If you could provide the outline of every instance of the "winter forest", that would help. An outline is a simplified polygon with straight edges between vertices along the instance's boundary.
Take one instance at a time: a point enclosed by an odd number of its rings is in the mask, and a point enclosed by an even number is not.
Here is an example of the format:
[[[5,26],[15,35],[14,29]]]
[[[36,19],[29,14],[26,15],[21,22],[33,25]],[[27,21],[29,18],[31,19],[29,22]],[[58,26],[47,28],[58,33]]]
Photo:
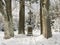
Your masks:
[[[0,45],[60,45],[60,0],[0,0]]]

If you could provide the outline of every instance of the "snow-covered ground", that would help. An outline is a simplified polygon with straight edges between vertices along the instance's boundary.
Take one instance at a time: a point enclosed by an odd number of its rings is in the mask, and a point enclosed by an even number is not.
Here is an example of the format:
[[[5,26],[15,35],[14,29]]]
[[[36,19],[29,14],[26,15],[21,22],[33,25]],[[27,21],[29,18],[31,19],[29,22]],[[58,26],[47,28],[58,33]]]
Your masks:
[[[33,36],[29,36],[21,34],[18,34],[16,30],[15,32],[15,36],[13,38],[9,39],[7,39],[7,40],[3,38],[4,36],[4,32],[1,32],[0,30],[0,45],[60,45],[60,32],[55,32],[51,33],[53,34],[51,38],[47,39],[43,37],[45,36],[41,35],[38,34],[39,32],[39,30],[38,30],[33,33],[34,35]],[[35,34],[37,33],[37,35]],[[36,32],[36,33],[35,33],[35,32]]]

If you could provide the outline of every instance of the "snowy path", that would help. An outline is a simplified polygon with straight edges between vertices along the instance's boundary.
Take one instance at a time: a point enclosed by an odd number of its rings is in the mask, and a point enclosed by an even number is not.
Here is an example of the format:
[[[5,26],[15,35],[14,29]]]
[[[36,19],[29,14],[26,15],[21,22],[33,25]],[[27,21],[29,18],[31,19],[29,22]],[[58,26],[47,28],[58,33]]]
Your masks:
[[[44,38],[42,35],[38,36],[28,36],[20,34],[21,35],[15,35],[13,38],[5,40],[6,39],[3,39],[4,34],[3,36],[3,34],[5,33],[1,32],[0,33],[0,45],[60,45],[60,33],[53,33],[53,37],[48,39]]]

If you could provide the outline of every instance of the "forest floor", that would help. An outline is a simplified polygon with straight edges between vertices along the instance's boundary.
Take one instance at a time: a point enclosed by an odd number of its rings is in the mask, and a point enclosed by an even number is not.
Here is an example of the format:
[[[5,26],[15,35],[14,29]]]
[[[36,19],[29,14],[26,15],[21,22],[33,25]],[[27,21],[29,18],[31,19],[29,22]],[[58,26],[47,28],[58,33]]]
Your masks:
[[[0,31],[0,45],[60,45],[60,32],[53,32],[53,33],[52,37],[48,39],[47,39],[43,37],[45,36],[41,35],[38,34],[39,31],[35,31],[38,32],[36,34],[32,36],[29,36],[21,34],[17,34],[17,31],[15,31],[15,36],[13,38],[9,39],[7,39],[7,40],[3,38],[4,34],[5,33]],[[35,35],[37,34],[39,35]]]

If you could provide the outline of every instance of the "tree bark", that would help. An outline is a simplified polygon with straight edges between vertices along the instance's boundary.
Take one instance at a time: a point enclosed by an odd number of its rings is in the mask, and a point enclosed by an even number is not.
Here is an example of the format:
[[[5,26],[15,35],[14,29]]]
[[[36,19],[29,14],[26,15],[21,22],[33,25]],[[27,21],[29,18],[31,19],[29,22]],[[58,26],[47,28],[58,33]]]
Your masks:
[[[7,21],[7,17],[4,16],[4,38],[7,39],[11,38],[9,30],[9,22]]]
[[[11,4],[11,0],[5,0],[6,4],[6,7],[7,19],[9,23],[8,26],[9,24],[8,28],[9,27],[10,36],[13,37],[14,36],[14,32],[13,21],[12,10]]]
[[[9,23],[6,11],[4,8],[4,5],[2,4],[4,4],[2,0],[0,0],[0,7],[1,5],[0,9],[0,13],[1,11],[3,18],[4,16],[4,29],[3,27],[4,31],[4,38],[7,39],[11,38],[10,33]],[[8,10],[6,7],[5,8]],[[7,5],[6,4],[6,6],[7,6]],[[8,14],[8,16],[9,16],[9,15]]]
[[[48,38],[52,36],[50,23],[49,12],[49,0],[43,0],[42,5],[42,29],[43,27],[42,31],[43,29],[43,34],[45,38]]]
[[[25,0],[20,0],[19,3],[20,3],[20,7],[19,18],[19,25],[18,30],[18,34],[25,34],[25,28],[24,30],[25,24]]]
[[[43,34],[43,30],[42,19],[42,4],[43,0],[40,0],[40,24],[41,30],[41,34]]]
[[[2,14],[4,18],[4,36],[5,34],[4,38],[7,39],[8,39],[14,36],[13,24],[13,20],[11,7],[11,0],[5,0],[6,5],[5,8],[7,8],[3,10]]]

